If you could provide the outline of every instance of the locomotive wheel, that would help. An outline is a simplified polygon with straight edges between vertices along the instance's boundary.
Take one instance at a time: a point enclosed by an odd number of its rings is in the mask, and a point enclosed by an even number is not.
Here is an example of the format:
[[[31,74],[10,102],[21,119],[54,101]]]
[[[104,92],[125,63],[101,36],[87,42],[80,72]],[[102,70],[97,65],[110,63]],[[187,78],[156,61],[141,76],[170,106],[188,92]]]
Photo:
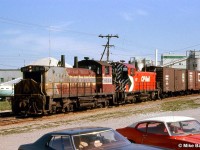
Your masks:
[[[150,99],[153,100],[157,99],[156,98],[156,94],[157,93],[153,92],[152,91]]]
[[[99,108],[103,108],[105,106],[101,103],[99,103],[98,106]]]
[[[57,109],[56,111],[56,105],[52,105],[51,107],[50,114],[56,114]]]
[[[137,101],[135,97],[133,97],[133,99],[129,102],[134,103]]]
[[[71,112],[75,109],[73,109],[73,104],[69,104],[65,107],[64,111],[65,109],[65,113],[70,112]]]

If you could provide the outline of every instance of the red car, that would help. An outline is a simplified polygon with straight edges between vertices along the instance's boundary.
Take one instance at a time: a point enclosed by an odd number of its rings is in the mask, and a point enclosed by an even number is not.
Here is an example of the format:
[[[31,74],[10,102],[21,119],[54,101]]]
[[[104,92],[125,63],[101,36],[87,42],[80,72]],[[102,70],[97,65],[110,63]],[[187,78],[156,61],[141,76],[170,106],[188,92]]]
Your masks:
[[[158,117],[146,119],[135,123],[131,125],[124,128],[117,129],[117,131],[126,137],[130,141],[134,143],[137,143],[150,145],[168,148],[173,149],[196,149],[200,148],[200,123],[195,119],[190,117],[176,116],[165,116],[163,117]]]

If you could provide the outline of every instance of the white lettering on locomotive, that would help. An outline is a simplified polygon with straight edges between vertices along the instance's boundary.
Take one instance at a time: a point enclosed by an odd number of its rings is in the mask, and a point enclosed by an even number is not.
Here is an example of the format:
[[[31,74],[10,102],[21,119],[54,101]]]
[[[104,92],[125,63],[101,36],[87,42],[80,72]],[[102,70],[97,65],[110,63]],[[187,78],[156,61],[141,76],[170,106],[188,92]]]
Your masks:
[[[112,77],[103,77],[103,81],[102,79],[103,84],[112,84]]]
[[[142,76],[141,78],[141,82],[150,82],[150,76]]]

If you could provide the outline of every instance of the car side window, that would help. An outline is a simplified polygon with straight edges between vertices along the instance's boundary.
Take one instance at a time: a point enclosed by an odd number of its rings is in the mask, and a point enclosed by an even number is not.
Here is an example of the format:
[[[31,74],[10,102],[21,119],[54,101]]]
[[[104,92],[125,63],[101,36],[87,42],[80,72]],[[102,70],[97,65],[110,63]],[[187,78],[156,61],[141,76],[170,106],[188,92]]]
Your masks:
[[[164,135],[168,135],[168,133],[164,123],[160,122],[150,122],[148,125],[147,129],[147,133],[155,134]]]
[[[59,136],[52,136],[51,140],[49,141],[48,146],[56,150],[73,150],[71,141],[69,136],[61,136],[57,135]]]
[[[141,123],[137,126],[137,130],[141,131],[142,132],[146,132],[146,129],[147,123]]]

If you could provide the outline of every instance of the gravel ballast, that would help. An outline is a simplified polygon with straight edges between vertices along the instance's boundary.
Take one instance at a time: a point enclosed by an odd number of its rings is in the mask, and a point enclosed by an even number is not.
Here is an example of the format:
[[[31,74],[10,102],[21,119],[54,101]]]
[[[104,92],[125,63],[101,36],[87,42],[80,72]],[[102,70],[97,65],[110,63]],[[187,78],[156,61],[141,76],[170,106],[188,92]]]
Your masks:
[[[2,150],[13,150],[17,149],[22,144],[32,143],[33,142],[45,133],[53,131],[72,127],[93,126],[99,126],[110,127],[114,129],[124,127],[131,124],[136,121],[147,118],[158,116],[176,115],[193,117],[200,121],[200,107],[195,109],[191,108],[186,109],[177,111],[162,111],[159,106],[166,101],[163,100],[159,101],[147,102],[139,104],[135,104],[111,108],[107,108],[91,110],[85,111],[86,112],[77,113],[61,114],[56,117],[50,117],[49,119],[39,120],[17,124],[10,125],[6,126],[0,126],[1,131],[0,140],[1,141],[0,148]],[[200,100],[200,96],[195,96],[191,99]],[[173,98],[172,103],[176,100]]]

